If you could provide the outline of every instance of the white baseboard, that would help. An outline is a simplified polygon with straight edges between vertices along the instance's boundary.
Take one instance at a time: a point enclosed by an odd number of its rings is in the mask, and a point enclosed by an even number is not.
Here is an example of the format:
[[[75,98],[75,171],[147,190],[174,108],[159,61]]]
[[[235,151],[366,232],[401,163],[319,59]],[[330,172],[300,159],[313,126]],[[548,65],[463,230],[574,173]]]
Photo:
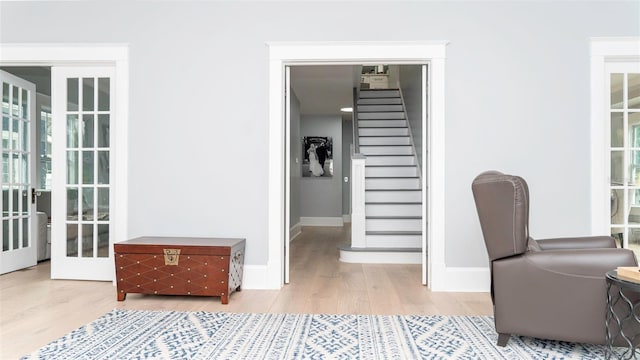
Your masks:
[[[435,292],[490,292],[490,272],[488,267],[454,267],[438,266],[434,263],[431,268],[434,273],[438,273],[441,280],[437,283],[430,284],[430,289]]]
[[[351,215],[349,214],[343,214],[343,223],[350,223],[351,221]]]
[[[290,230],[289,238],[289,242],[293,241],[297,236],[301,234],[302,228],[302,226],[300,222],[291,227]]]
[[[343,226],[343,217],[300,217],[300,224],[303,226],[320,226],[339,227]]]
[[[269,289],[280,289],[280,286],[276,285],[275,286],[270,286],[271,278],[269,275],[268,266],[266,265],[244,265],[243,272],[242,289],[254,289],[258,290]]]
[[[382,251],[378,252],[368,251],[350,251],[340,250],[340,255],[339,259],[341,262],[352,263],[383,264],[421,264],[421,252],[388,252]]]

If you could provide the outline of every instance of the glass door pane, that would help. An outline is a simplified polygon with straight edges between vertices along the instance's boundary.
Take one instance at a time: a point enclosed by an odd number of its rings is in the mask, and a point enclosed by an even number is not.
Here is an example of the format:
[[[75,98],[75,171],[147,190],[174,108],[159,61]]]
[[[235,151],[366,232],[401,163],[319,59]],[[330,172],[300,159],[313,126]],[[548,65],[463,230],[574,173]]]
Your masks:
[[[111,79],[107,77],[82,76],[67,78],[66,139],[66,191],[67,195],[66,240],[66,257],[105,258],[109,256],[109,215],[110,209],[109,198],[99,195],[109,194],[110,183],[109,164],[110,142],[108,138],[108,121],[111,116]]]
[[[2,123],[1,127],[2,137],[2,161],[0,165],[0,182],[2,191],[0,205],[2,242],[0,246],[0,274],[30,266],[35,265],[37,259],[36,250],[36,240],[31,233],[34,208],[31,201],[33,152],[32,148],[35,144],[32,139],[33,131],[32,127],[35,116],[35,85],[14,76],[4,71],[0,71],[0,88],[2,103]]]

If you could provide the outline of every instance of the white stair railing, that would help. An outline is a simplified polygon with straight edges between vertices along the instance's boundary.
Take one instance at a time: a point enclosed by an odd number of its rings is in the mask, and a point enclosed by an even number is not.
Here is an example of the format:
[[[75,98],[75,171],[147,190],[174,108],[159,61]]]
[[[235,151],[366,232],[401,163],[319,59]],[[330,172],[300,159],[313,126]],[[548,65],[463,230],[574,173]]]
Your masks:
[[[351,147],[351,244],[352,248],[362,248],[366,247],[366,237],[365,198],[365,172],[366,156],[359,153],[358,114],[358,108],[359,88],[353,88],[353,108],[352,112],[353,134],[353,143]]]

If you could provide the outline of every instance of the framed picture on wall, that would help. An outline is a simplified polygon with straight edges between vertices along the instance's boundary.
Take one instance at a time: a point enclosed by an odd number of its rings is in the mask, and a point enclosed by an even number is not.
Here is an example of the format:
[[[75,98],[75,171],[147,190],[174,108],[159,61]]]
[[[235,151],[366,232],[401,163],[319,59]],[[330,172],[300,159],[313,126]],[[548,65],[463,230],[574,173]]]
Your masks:
[[[332,137],[320,136],[304,136],[302,139],[303,143],[302,150],[303,148],[302,175],[304,177],[333,177],[333,144]]]

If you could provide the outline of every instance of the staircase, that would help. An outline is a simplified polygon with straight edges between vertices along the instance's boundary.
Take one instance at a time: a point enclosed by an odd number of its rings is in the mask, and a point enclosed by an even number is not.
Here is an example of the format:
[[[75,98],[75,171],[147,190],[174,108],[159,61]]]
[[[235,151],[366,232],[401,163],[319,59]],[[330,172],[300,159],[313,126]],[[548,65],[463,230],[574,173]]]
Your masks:
[[[360,90],[357,106],[357,130],[359,142],[359,153],[366,156],[364,172],[364,205],[365,233],[364,246],[346,246],[341,249],[341,260],[349,262],[421,263],[422,229],[422,195],[420,173],[400,93],[398,89],[384,89],[382,90]]]

